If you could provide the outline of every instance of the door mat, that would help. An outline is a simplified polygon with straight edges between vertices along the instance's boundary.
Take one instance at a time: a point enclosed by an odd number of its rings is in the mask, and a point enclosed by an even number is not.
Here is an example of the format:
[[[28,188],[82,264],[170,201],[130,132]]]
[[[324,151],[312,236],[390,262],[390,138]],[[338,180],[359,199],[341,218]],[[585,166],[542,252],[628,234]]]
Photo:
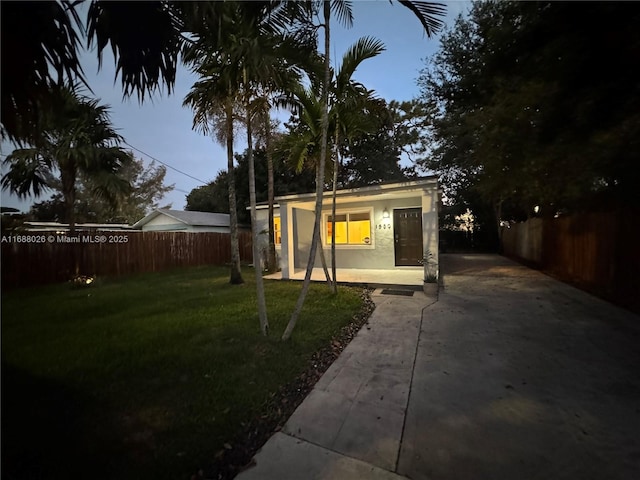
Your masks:
[[[405,290],[387,289],[383,289],[380,294],[388,295],[409,296],[413,296],[414,291]]]

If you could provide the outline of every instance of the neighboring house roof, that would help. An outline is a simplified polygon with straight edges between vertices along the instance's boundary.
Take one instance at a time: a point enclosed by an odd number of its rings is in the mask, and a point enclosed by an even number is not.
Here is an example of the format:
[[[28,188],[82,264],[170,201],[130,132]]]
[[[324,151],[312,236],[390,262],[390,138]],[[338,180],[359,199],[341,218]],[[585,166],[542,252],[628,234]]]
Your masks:
[[[51,222],[25,221],[24,224],[27,231],[69,231],[69,223]],[[127,224],[103,223],[76,223],[74,228],[78,231],[87,230],[114,231],[127,230],[133,228]]]
[[[230,214],[193,211],[183,211],[175,210],[157,209],[137,222],[133,226],[134,229],[140,229],[147,223],[161,215],[167,216],[177,221],[186,225],[202,227],[206,226],[211,227],[229,227],[230,224],[229,215]]]

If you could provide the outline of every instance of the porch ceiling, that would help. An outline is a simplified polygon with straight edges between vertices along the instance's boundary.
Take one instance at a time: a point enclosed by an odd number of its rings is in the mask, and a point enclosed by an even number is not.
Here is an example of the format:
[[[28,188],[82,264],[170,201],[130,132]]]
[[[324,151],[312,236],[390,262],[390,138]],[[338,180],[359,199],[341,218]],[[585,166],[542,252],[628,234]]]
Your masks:
[[[423,267],[397,267],[393,269],[337,269],[337,279],[339,283],[347,283],[377,285],[396,285],[417,286],[422,287],[423,283],[424,270]],[[325,276],[322,268],[314,268],[312,274],[311,281],[325,281]],[[296,270],[291,276],[290,280],[304,280],[305,270]],[[265,276],[264,279],[282,279],[281,272]]]
[[[371,194],[340,196],[336,197],[336,204],[339,205],[357,202],[370,202],[387,200],[391,199],[412,198],[420,199],[424,191],[411,190],[404,192],[399,192],[397,191]],[[290,200],[291,204],[296,208],[307,210],[315,210],[315,199],[313,198],[306,199]],[[325,192],[323,196],[323,207],[326,208],[331,206],[332,200],[331,192]]]

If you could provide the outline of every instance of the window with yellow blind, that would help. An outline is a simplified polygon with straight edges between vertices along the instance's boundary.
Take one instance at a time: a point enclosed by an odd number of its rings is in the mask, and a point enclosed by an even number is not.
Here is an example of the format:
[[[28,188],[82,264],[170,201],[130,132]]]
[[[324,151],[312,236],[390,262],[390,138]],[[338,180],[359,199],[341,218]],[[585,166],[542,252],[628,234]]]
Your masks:
[[[332,241],[332,232],[335,227],[335,239],[336,245],[371,245],[371,211],[365,211],[363,212],[349,212],[336,214],[334,223],[332,215],[325,215],[325,222],[326,244],[330,245]]]
[[[281,218],[279,217],[274,217],[274,223],[273,227],[274,233],[274,244],[277,245],[281,245]]]

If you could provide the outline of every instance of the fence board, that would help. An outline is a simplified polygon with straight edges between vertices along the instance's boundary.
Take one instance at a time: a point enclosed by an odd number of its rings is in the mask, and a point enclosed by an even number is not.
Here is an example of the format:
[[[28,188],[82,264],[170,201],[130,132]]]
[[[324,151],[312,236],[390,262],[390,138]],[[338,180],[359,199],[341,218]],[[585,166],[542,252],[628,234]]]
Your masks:
[[[503,248],[506,255],[516,257],[534,263],[544,270],[564,280],[577,285],[610,300],[628,307],[635,311],[640,311],[640,251],[638,247],[640,216],[638,211],[627,209],[614,212],[597,212],[550,219],[532,219],[503,230]]]
[[[32,232],[19,237],[33,241],[2,241],[2,290],[6,289],[66,281],[72,277],[77,264],[79,274],[87,275],[114,276],[150,272],[158,272],[173,268],[206,265],[223,265],[230,262],[230,235],[226,233],[151,232],[81,233],[75,236],[77,243],[65,243],[66,235],[53,235]],[[252,263],[251,232],[241,231],[239,237],[241,263]]]

